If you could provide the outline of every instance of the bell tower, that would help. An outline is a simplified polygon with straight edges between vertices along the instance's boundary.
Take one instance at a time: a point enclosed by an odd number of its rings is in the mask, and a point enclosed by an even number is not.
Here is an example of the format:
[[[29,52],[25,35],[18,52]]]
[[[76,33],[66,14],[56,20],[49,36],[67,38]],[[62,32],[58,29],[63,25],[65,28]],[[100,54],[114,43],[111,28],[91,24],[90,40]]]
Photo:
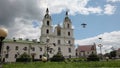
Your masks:
[[[46,12],[46,14],[44,16],[42,23],[43,23],[41,29],[41,35],[40,39],[42,42],[46,42],[46,37],[49,36],[49,38],[52,34],[53,29],[52,31],[53,27],[52,26],[52,20],[50,15],[49,14],[49,9],[47,7]]]
[[[71,29],[72,28],[72,24],[71,21],[68,16],[68,11],[66,11],[65,18],[64,19],[63,28],[67,28]]]
[[[51,20],[51,16],[49,14],[49,9],[47,7],[46,12],[46,13],[43,20],[43,26],[51,26],[52,25]]]
[[[74,44],[74,40],[73,33],[72,24],[71,20],[68,15],[68,11],[66,11],[65,17],[63,23],[63,29],[64,33],[63,31],[64,35],[64,39],[67,40],[67,44],[68,42],[71,46],[72,45]],[[65,45],[65,42],[64,43]]]

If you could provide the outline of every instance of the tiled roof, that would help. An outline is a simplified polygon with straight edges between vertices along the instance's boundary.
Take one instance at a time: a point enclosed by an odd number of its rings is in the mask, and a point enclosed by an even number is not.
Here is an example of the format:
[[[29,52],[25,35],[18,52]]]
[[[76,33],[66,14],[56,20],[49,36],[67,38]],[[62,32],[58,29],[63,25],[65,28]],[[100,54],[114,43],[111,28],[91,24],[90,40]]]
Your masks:
[[[96,50],[96,45],[83,45],[81,46],[82,45],[78,46],[77,50],[80,51],[87,51]]]
[[[120,48],[118,48],[118,51],[120,51]]]

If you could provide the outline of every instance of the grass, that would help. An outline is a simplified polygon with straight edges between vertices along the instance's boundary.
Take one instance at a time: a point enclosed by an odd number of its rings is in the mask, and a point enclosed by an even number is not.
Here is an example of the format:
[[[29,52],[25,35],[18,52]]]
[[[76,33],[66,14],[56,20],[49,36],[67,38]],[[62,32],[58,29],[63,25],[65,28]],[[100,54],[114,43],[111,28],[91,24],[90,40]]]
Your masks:
[[[3,65],[3,68],[91,68],[95,67],[96,68],[96,67],[103,68],[104,66],[104,68],[108,67],[106,68],[113,67],[111,68],[120,67],[120,61],[107,61],[109,62],[105,61],[98,61],[96,62],[66,62],[68,63],[62,62],[44,62],[46,63],[42,62],[36,62],[22,63],[8,63]]]

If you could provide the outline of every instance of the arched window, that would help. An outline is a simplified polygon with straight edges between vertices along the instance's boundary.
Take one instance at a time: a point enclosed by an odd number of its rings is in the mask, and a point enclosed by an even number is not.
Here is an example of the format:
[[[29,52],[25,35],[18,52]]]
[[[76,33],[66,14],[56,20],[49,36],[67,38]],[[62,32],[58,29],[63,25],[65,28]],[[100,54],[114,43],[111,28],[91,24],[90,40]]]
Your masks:
[[[15,54],[14,58],[17,58],[17,54]]]
[[[8,45],[6,48],[7,52],[10,48]]]
[[[59,46],[58,48],[58,52],[61,52],[61,48]]]
[[[42,51],[42,48],[40,46],[40,51]]]
[[[70,32],[68,32],[68,36],[70,36]]]
[[[32,51],[35,51],[35,47],[32,47]]]
[[[39,55],[40,60],[42,57],[42,55]]]
[[[62,43],[60,42],[62,41],[58,40],[58,44]]]
[[[15,50],[18,50],[20,48],[17,46],[16,45]]]
[[[60,28],[57,28],[57,35],[60,36],[61,35],[61,31]]]
[[[48,20],[47,22],[47,26],[51,25],[50,24]]]
[[[69,55],[69,58],[71,58],[71,55]]]
[[[68,48],[68,52],[71,53],[71,48]]]
[[[77,56],[78,56],[77,52],[76,55]]]
[[[47,28],[46,33],[49,34],[49,30]]]
[[[94,54],[93,50],[92,53],[93,54]]]
[[[27,47],[24,47],[23,50],[26,51],[27,51]]]
[[[71,41],[69,39],[68,43],[71,44]]]
[[[67,24],[67,27],[70,28],[70,24]]]
[[[5,58],[8,58],[9,56],[9,54],[5,54]]]

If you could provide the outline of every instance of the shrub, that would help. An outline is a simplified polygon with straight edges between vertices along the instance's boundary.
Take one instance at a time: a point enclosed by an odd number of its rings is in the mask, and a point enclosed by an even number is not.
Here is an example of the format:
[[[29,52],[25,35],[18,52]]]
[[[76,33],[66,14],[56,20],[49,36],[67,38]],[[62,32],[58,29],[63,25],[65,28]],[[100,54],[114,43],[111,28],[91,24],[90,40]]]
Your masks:
[[[53,56],[50,60],[54,62],[61,62],[65,60],[64,56],[60,53],[62,52],[58,52],[57,54]]]
[[[32,61],[41,61],[41,59],[35,59]]]
[[[99,57],[95,54],[90,54],[87,59],[87,61],[99,61]]]
[[[73,60],[76,62],[79,62],[87,60],[84,58],[77,58]]]
[[[112,51],[110,53],[110,57],[116,57],[116,50]]]
[[[66,60],[70,62],[78,62],[85,61],[85,58],[67,58]]]
[[[24,53],[21,55],[20,56],[20,57],[16,59],[16,62],[30,62],[32,59],[28,54]]]

